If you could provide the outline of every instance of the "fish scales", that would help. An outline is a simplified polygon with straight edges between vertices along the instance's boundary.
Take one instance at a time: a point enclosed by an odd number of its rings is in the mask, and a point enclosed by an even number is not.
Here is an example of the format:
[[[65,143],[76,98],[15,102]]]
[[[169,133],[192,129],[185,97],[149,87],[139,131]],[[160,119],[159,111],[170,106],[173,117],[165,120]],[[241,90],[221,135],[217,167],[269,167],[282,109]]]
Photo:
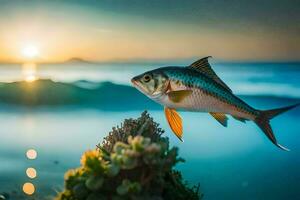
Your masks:
[[[239,116],[242,117],[252,118],[257,115],[257,111],[245,103],[230,92],[225,89],[217,83],[204,75],[194,70],[189,69],[185,68],[173,67],[165,68],[165,72],[168,76],[170,80],[172,89],[189,89],[193,91],[193,94],[188,97],[184,100],[175,106],[181,106],[186,109],[191,111],[197,109],[204,112],[221,112]],[[180,84],[177,84],[179,80]]]

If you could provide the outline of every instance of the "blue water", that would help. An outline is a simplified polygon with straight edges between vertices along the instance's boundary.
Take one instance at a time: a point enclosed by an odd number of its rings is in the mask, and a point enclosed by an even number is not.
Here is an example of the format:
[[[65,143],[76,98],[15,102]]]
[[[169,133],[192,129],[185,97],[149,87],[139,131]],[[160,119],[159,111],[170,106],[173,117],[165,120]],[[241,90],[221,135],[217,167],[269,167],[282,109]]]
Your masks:
[[[212,63],[213,68],[217,73],[232,89],[236,94],[245,95],[266,95],[295,97],[300,98],[300,86],[299,82],[300,72],[300,63]],[[25,64],[22,65],[14,64],[9,65],[5,64],[0,64],[0,82],[10,82],[25,79],[27,73],[32,74],[32,70],[37,77],[51,79],[55,81],[66,82],[74,82],[80,80],[84,80],[94,82],[110,81],[117,84],[130,85],[130,78],[145,71],[164,66],[184,66],[188,64],[184,63],[177,63],[173,63],[147,64],[89,64],[85,63],[69,64],[36,64],[35,69],[33,70]]]
[[[295,109],[272,120],[272,126],[279,142],[290,149],[290,152],[285,152],[274,146],[252,122],[243,123],[230,119],[228,128],[224,128],[210,116],[204,113],[181,112],[184,122],[184,143],[180,142],[171,132],[165,120],[162,110],[154,108],[149,111],[156,121],[160,123],[170,140],[171,144],[180,147],[180,155],[187,161],[177,166],[183,173],[185,179],[192,184],[200,183],[205,199],[299,199],[300,193],[300,143],[299,139],[300,121],[300,108]],[[7,106],[0,106],[1,128],[0,133],[0,192],[13,192],[15,199],[24,199],[21,190],[23,183],[29,181],[25,173],[26,167],[36,167],[38,174],[38,178],[31,181],[36,185],[36,198],[41,199],[50,198],[62,189],[63,182],[63,174],[67,169],[79,166],[79,158],[85,150],[94,148],[110,130],[112,126],[119,125],[124,118],[138,117],[143,110],[142,108],[118,111],[113,111],[70,105],[55,107],[44,106],[40,107]],[[257,108],[264,109],[279,107],[298,101],[300,97],[300,66],[293,64],[278,65],[270,64],[216,64],[215,70],[237,95],[254,95],[247,99],[247,103]],[[130,66],[89,66],[87,70],[81,70],[84,66],[43,66],[39,66],[37,72],[38,76],[50,78],[57,81],[72,82],[79,80],[86,80],[94,82],[109,81],[125,85],[129,85],[128,81],[130,77],[151,68],[151,64]],[[2,66],[0,70],[5,71],[6,75],[0,82],[8,82],[18,80],[20,65],[9,68]],[[38,153],[38,159],[31,161],[26,159],[25,153],[28,148],[35,148]],[[260,94],[268,96],[263,99],[259,98]],[[122,94],[122,91],[110,91],[115,92]],[[125,105],[127,102],[119,102]]]

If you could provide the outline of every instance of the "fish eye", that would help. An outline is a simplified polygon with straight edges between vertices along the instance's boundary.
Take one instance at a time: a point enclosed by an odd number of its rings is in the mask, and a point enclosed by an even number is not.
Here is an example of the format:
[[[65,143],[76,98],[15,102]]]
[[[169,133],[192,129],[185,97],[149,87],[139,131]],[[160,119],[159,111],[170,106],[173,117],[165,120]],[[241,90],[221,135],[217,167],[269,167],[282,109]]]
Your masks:
[[[146,83],[150,81],[151,80],[151,76],[148,74],[144,75],[143,78],[144,82],[146,82]]]

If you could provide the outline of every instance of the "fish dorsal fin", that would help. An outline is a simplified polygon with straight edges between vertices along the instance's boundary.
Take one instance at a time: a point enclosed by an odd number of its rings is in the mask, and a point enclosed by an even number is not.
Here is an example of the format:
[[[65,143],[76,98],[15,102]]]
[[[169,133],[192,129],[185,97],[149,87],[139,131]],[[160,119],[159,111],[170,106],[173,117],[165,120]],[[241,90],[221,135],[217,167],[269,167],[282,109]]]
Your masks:
[[[175,103],[179,103],[180,102],[185,98],[192,94],[192,90],[179,90],[177,91],[171,91],[167,93],[168,96],[171,101]]]
[[[225,127],[227,127],[227,124],[228,118],[225,114],[221,113],[219,113],[209,112],[209,114],[210,114],[221,124]]]
[[[213,70],[210,65],[208,61],[208,58],[211,58],[211,56],[207,56],[209,57],[205,57],[193,63],[189,66],[187,67],[195,69],[199,72],[206,75],[207,76],[212,79],[219,84],[224,87],[224,88],[232,93],[232,91],[217,75]]]
[[[176,136],[183,142],[182,135],[183,137],[183,131],[182,120],[180,116],[176,111],[177,110],[165,107],[164,110],[166,118],[170,127]]]

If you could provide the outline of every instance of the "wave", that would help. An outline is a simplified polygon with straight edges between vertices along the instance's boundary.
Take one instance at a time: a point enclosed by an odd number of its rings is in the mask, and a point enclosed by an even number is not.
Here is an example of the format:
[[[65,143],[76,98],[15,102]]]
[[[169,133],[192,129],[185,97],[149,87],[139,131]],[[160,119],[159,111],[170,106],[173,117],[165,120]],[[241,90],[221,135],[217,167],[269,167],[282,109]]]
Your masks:
[[[102,82],[78,81],[71,83],[56,82],[49,79],[41,79],[31,83],[23,81],[8,83],[0,83],[0,103],[7,105],[15,105],[32,107],[43,106],[72,106],[97,108],[103,110],[128,110],[151,109],[161,109],[160,105],[157,104],[142,94],[134,88],[130,86],[117,84],[110,82]],[[298,98],[274,96],[252,95],[242,95],[241,98],[255,103],[259,101],[268,105],[270,101],[281,103],[290,103],[299,102]]]
[[[157,107],[155,103],[145,97],[133,88],[133,87],[115,84],[110,82],[95,83],[86,81],[78,81],[71,83],[56,82],[49,79],[41,79],[31,83],[23,81],[8,83],[4,83],[0,84],[0,103],[5,104],[28,106],[34,107],[35,106],[50,106],[73,105],[85,107],[91,107],[112,110],[117,109],[115,110],[138,109],[142,105],[149,109]],[[141,104],[136,102],[144,102]]]

